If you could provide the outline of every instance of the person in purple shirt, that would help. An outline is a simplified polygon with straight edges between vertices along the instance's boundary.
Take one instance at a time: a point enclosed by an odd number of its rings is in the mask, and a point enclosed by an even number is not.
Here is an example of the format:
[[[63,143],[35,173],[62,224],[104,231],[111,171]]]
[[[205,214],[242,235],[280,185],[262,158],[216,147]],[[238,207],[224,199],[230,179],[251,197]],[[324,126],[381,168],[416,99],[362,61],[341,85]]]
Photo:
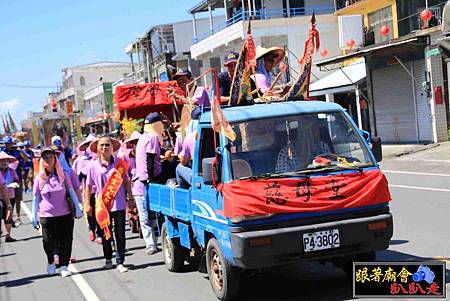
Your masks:
[[[144,193],[145,185],[149,183],[157,183],[164,184],[167,179],[167,173],[163,171],[160,158],[161,154],[161,146],[163,142],[163,138],[164,126],[162,122],[161,117],[158,113],[151,113],[146,116],[144,126],[144,131],[138,141],[136,148],[136,162],[139,162],[136,167],[136,174],[133,180],[133,195],[138,209],[142,233],[146,244],[146,251],[148,255],[152,255],[158,251],[156,237],[154,231],[153,222],[149,217],[149,212],[144,197]],[[164,156],[168,158],[172,155],[169,150]]]
[[[173,80],[176,80],[179,86],[184,90],[185,90],[187,95],[192,95],[192,99],[195,105],[200,106],[210,107],[210,101],[209,96],[207,91],[204,87],[196,85],[193,81],[191,72],[187,69],[181,69],[173,76]]]
[[[11,204],[8,196],[6,184],[4,179],[2,175],[0,173],[0,197],[2,201],[0,201],[0,223],[1,225],[1,220],[7,221],[11,221],[12,219],[12,212],[13,214],[12,206]],[[1,235],[1,226],[0,224],[0,237]]]
[[[69,175],[63,171],[58,159],[55,151],[51,148],[47,148],[42,151],[39,173],[34,181],[32,209],[32,225],[37,229],[42,226],[43,247],[46,254],[48,262],[47,271],[50,276],[56,273],[56,267],[54,261],[54,255],[58,252],[60,261],[60,270],[61,276],[66,277],[72,275],[68,269],[72,248],[74,222],[73,217],[82,218],[82,212]],[[75,210],[74,215],[71,211],[72,204]],[[66,195],[67,189],[70,196],[70,201]]]
[[[256,81],[257,86],[261,93],[261,94],[268,93],[273,80],[272,73],[275,67],[283,60],[285,56],[285,52],[283,48],[275,47],[268,48],[258,47],[256,51],[257,66],[255,75],[252,75],[252,80]]]
[[[5,185],[6,185],[7,199],[13,211],[14,208],[15,200],[15,188],[19,186],[19,182],[20,180],[15,170],[10,168],[9,164],[17,161],[15,157],[9,155],[2,151],[0,154],[0,175],[1,175]],[[6,211],[3,220],[4,221],[6,233],[5,236],[5,242],[15,242],[16,240],[11,236],[12,226],[12,219],[7,219]],[[0,203],[4,202],[2,196]],[[7,209],[6,203],[4,205],[5,210]],[[0,230],[1,228],[1,222],[0,224]]]
[[[78,179],[81,184],[81,188],[84,194],[87,175],[90,164],[95,160],[97,156],[92,154],[88,150],[89,144],[97,138],[91,134],[78,146],[77,150],[81,155],[74,161],[72,169],[78,177]],[[96,222],[95,216],[89,216],[88,214],[87,219],[89,231],[89,237],[90,241],[95,241],[101,245],[101,237],[102,233]],[[88,202],[90,207],[95,207],[95,193],[96,191],[95,186],[93,186],[90,198],[84,201]]]
[[[108,180],[114,171],[118,158],[112,154],[120,148],[121,143],[117,140],[107,136],[103,136],[92,142],[89,147],[92,152],[98,154],[98,159],[94,160],[90,166],[87,176],[86,183],[85,200],[90,198],[93,186],[96,185],[96,200],[102,192]],[[126,241],[125,238],[125,222],[126,214],[125,212],[127,199],[132,200],[131,188],[128,176],[125,175],[124,179],[114,198],[111,208],[109,208],[109,213],[111,222],[110,229],[112,234],[114,228],[114,236],[116,244],[116,261],[117,269],[121,274],[129,270],[124,266]],[[112,237],[106,240],[102,232],[102,239],[103,253],[106,260],[104,268],[109,269],[113,267],[112,260]],[[86,210],[88,215],[95,215],[95,209],[86,203]]]
[[[181,151],[178,155],[180,162],[176,168],[176,176],[177,184],[181,187],[179,188],[189,189],[191,185],[192,175],[192,165],[191,160],[193,157],[196,139],[197,139],[197,129],[198,119],[200,118],[201,112],[200,108],[197,108],[192,111],[191,116],[191,121],[188,127],[190,131],[187,135],[183,143],[183,146]]]

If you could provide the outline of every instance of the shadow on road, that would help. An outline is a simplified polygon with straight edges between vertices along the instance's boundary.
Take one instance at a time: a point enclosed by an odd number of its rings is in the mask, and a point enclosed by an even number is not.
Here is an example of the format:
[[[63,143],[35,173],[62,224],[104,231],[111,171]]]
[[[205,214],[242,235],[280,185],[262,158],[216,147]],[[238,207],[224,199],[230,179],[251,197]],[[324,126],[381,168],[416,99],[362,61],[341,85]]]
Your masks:
[[[148,267],[156,266],[160,266],[166,264],[162,261],[158,261],[156,262],[152,262],[139,265],[132,265],[128,266],[129,270],[137,270],[144,269]]]
[[[409,243],[409,241],[407,240],[391,240],[389,244],[390,245],[399,245]]]
[[[0,276],[6,275],[10,273],[8,272],[0,272]]]
[[[28,285],[32,283],[36,280],[37,280],[50,277],[54,277],[57,275],[50,276],[47,274],[42,274],[40,275],[36,275],[19,279],[6,281],[1,283],[0,282],[0,287],[3,287],[1,286],[12,288],[10,287],[15,287]]]
[[[34,236],[21,239],[17,239],[18,242],[31,241],[29,240],[38,239],[42,239],[42,236],[40,235],[36,235],[38,236]]]
[[[17,254],[15,253],[6,253],[8,254],[4,254],[0,255],[0,257],[7,257],[12,256]]]
[[[435,261],[438,259],[434,258],[426,257],[422,257],[411,254],[396,251],[390,250],[386,250],[381,252],[377,253],[377,260],[380,261],[431,261]],[[450,270],[446,268],[446,283],[450,283]]]

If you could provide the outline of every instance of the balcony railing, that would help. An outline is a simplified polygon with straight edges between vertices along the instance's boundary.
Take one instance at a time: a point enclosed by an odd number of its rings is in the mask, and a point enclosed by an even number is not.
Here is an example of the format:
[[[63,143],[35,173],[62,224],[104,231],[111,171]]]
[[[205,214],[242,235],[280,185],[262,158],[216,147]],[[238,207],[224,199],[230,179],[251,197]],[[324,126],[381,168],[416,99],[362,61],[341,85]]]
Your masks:
[[[365,0],[337,0],[335,1],[336,5],[336,10],[339,10],[352,5],[359,2],[363,1]]]
[[[432,19],[426,24],[420,19],[420,13],[426,8],[417,8],[417,12],[405,17],[398,19],[399,36],[403,36],[411,32],[423,29],[427,27],[431,27],[438,26],[442,24],[442,12],[443,8],[448,1],[441,1],[440,3],[433,6],[427,7],[432,13]]]
[[[200,34],[193,38],[193,43],[196,43],[238,22],[243,21],[249,20],[250,18],[253,20],[260,20],[276,18],[284,18],[300,16],[312,14],[314,12],[317,14],[327,14],[334,13],[334,5],[321,5],[319,6],[311,6],[294,8],[286,9],[263,9],[250,12],[245,10],[238,13],[233,16],[222,23],[216,26],[211,30],[207,32]]]

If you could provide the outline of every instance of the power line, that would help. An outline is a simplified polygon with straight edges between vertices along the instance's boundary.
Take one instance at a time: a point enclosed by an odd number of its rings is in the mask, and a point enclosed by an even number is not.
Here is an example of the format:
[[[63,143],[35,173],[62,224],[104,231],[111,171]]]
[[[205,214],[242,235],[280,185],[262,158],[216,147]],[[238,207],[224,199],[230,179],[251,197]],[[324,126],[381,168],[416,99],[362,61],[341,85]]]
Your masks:
[[[0,83],[0,86],[3,87],[18,88],[35,89],[55,89],[56,87],[55,85],[51,86],[30,85],[24,84],[16,84]]]

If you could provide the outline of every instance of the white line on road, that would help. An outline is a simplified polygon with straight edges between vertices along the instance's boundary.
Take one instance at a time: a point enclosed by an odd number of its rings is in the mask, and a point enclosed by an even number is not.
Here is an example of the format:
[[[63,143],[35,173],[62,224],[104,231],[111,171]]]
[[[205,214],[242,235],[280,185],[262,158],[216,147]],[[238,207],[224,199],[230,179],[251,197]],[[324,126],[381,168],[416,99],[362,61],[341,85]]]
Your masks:
[[[427,187],[408,186],[404,185],[399,185],[389,184],[389,187],[398,188],[412,189],[423,190],[437,191],[446,192],[450,192],[450,189],[431,188]]]
[[[78,271],[72,263],[70,266],[70,270],[75,273],[71,276],[71,278],[77,286],[87,301],[100,301],[100,300],[97,296],[93,290],[88,284],[86,280],[80,275]],[[24,203],[25,202],[21,202],[21,206],[24,211],[30,220],[31,222],[32,220],[32,213],[29,209]],[[39,231],[42,236],[42,231],[40,228]]]
[[[450,174],[444,174],[430,173],[414,172],[404,171],[386,170],[382,170],[382,172],[387,173],[407,174],[420,175],[431,176],[435,176],[450,177]]]

